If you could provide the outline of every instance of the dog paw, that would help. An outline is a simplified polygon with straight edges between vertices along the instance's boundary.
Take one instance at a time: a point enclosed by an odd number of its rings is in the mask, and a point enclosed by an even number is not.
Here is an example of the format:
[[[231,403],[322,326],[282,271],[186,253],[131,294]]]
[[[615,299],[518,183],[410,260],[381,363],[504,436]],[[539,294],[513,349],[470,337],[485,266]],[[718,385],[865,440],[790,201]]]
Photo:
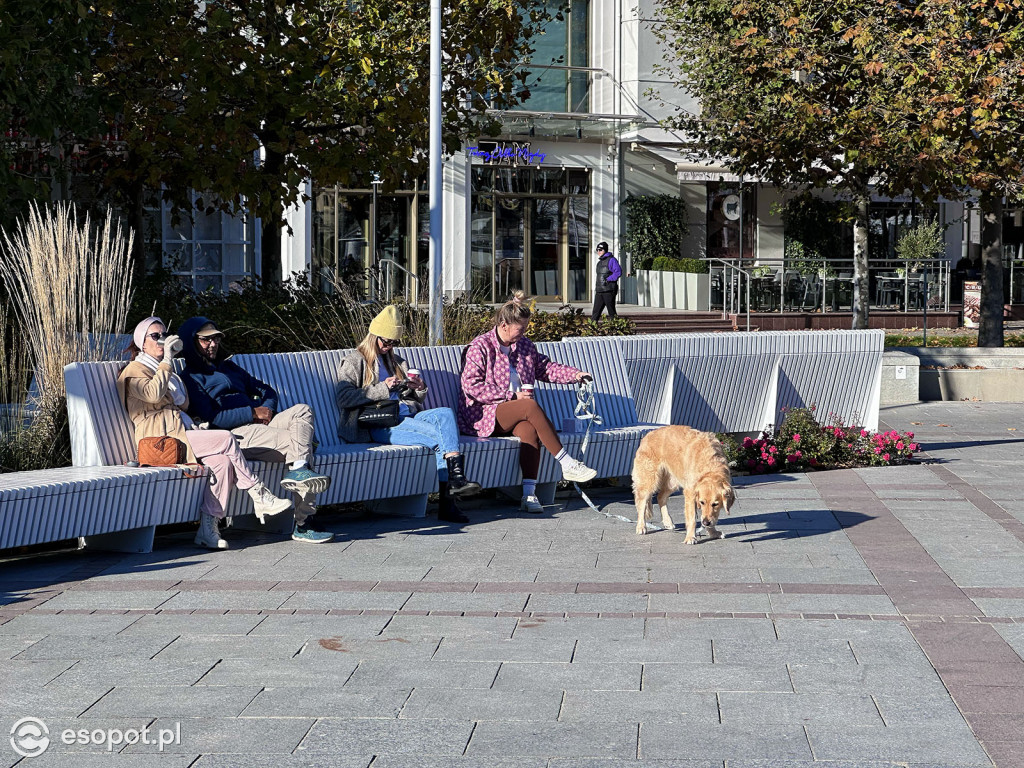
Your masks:
[[[636,534],[639,535],[643,535],[647,533],[646,525],[642,525],[644,526],[638,526],[636,529]]]
[[[683,544],[688,545],[692,545],[696,544],[696,537],[694,536],[687,536],[684,540]]]
[[[714,528],[705,528],[707,534],[711,540],[719,539],[724,538],[725,534],[718,530]]]
[[[663,526],[664,530],[676,530],[676,527],[674,523],[668,522],[664,522],[663,520]]]

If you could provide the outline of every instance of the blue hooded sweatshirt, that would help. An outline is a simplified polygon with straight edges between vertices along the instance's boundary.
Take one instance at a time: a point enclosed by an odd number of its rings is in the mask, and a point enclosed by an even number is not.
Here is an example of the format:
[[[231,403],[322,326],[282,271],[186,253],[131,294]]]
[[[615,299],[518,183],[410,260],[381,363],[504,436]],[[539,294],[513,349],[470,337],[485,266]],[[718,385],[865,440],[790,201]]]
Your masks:
[[[181,325],[178,332],[183,342],[183,354],[185,365],[182,375],[189,397],[188,413],[198,422],[208,422],[214,428],[229,430],[244,425],[253,423],[255,407],[264,406],[276,413],[278,409],[278,395],[271,386],[257,379],[230,360],[230,355],[222,344],[215,362],[210,361],[199,353],[195,333],[211,320],[201,316],[190,318]]]

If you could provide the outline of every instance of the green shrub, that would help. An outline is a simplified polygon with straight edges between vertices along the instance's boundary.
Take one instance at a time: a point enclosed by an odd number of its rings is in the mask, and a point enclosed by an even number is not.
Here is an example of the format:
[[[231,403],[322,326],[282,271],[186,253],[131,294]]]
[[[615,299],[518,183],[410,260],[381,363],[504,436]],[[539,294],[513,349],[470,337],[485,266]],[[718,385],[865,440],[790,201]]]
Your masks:
[[[652,263],[659,258],[677,259],[681,253],[683,238],[688,230],[685,203],[676,195],[658,195],[628,195],[623,204],[626,220],[626,226],[622,241],[622,250],[632,256],[633,269],[652,269]]]
[[[700,259],[659,257],[652,260],[650,269],[657,271],[675,272],[701,274],[708,273],[709,269],[708,263]]]

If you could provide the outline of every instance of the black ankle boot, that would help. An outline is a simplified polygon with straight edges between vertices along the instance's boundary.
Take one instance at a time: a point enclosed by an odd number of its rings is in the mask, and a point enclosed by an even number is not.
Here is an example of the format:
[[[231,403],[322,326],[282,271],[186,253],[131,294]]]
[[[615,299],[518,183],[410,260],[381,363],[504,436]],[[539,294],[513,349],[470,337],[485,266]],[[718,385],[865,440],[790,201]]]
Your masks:
[[[466,523],[470,522],[469,518],[461,511],[451,493],[449,483],[439,482],[439,500],[438,519],[442,521],[457,523]]]
[[[482,487],[477,483],[467,480],[464,469],[464,458],[462,454],[457,455],[446,458],[448,473],[448,483],[450,490],[451,496],[458,498],[469,496],[480,492]]]

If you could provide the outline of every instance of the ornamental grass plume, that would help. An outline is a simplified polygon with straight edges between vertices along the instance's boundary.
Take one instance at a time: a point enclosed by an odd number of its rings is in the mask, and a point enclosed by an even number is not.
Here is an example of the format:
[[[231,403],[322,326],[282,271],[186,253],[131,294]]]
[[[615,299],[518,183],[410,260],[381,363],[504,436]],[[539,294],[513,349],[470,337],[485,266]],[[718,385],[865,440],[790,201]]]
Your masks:
[[[132,233],[123,234],[119,221],[109,208],[101,227],[94,227],[87,214],[81,223],[71,203],[59,203],[53,206],[31,206],[26,219],[18,219],[12,235],[4,230],[0,250],[0,270],[17,323],[13,333],[24,341],[34,382],[29,404],[29,424],[36,445],[51,446],[32,462],[45,466],[62,466],[70,461],[63,368],[70,362],[111,359],[120,356],[123,344],[118,335],[124,332],[132,296]]]

